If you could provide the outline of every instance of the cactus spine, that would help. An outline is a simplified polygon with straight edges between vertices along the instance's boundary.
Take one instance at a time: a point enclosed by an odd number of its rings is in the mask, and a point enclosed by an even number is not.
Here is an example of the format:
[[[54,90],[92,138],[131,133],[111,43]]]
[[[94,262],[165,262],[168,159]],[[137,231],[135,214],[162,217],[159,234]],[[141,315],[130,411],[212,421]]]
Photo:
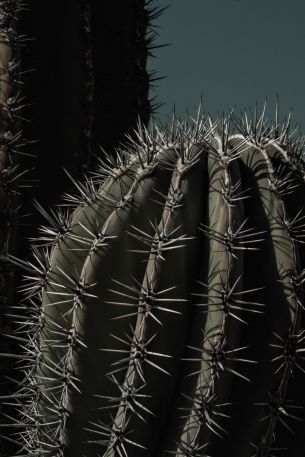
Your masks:
[[[118,150],[116,163],[109,155],[92,176],[82,183],[74,181],[79,195],[67,194],[65,205],[58,212],[41,210],[48,221],[34,244],[34,261],[23,265],[28,269],[23,289],[25,295],[24,310],[29,312],[25,334],[25,376],[19,395],[25,397],[20,437],[27,455],[74,456],[189,456],[221,456],[224,449],[236,457],[276,455],[283,447],[284,431],[294,429],[299,444],[303,436],[298,424],[304,417],[302,399],[293,397],[293,389],[303,372],[304,330],[304,164],[301,139],[297,140],[288,120],[281,129],[277,118],[272,126],[263,113],[249,120],[246,114],[240,121],[232,115],[213,121],[199,114],[193,125],[174,119],[167,130],[154,125],[151,133],[139,125],[136,138]]]

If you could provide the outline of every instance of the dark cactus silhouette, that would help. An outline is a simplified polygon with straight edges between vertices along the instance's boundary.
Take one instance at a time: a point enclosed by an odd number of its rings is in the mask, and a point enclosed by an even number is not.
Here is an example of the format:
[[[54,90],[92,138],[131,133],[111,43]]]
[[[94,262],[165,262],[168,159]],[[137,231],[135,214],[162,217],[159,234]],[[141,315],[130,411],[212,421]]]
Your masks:
[[[70,184],[70,180],[64,172],[63,167],[74,177],[80,177],[83,171],[96,163],[96,157],[103,157],[102,147],[114,155],[114,148],[123,140],[126,133],[132,134],[139,116],[146,126],[151,113],[158,106],[149,100],[149,88],[155,81],[155,76],[146,70],[147,57],[154,51],[156,33],[154,29],[154,20],[163,11],[153,6],[153,2],[145,0],[121,0],[111,1],[89,0],[53,0],[48,9],[43,2],[30,2],[27,11],[23,12],[20,25],[22,33],[35,38],[23,49],[22,60],[24,67],[36,69],[29,73],[27,83],[24,88],[24,95],[31,103],[26,112],[31,122],[24,126],[26,137],[39,140],[29,150],[37,156],[35,177],[40,180],[34,196],[44,205],[56,204],[62,194]],[[52,175],[57,177],[55,187]]]
[[[263,115],[238,119],[232,115],[212,121],[199,114],[193,125],[175,119],[166,130],[154,125],[152,133],[139,125],[137,140],[132,140],[118,151],[116,164],[110,158],[83,182],[76,182],[77,194],[67,194],[64,205],[58,212],[42,210],[47,220],[34,244],[34,262],[23,265],[28,271],[24,279],[22,316],[28,311],[27,327],[24,333],[25,379],[18,394],[25,397],[22,417],[24,449],[30,455],[98,456],[222,456],[224,451],[237,457],[278,455],[276,451],[287,448],[290,456],[300,456],[303,445],[304,396],[292,395],[303,384],[304,318],[304,163],[301,143],[290,130],[290,119],[281,127],[277,120],[272,125]]]

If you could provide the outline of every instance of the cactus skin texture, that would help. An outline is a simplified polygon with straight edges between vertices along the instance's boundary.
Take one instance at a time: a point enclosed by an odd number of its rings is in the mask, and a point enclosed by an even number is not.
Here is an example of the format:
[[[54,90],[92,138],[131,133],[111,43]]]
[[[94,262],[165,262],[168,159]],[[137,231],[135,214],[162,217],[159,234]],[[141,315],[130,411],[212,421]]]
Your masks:
[[[304,381],[304,283],[305,273],[304,228],[305,166],[302,156],[302,142],[290,128],[290,118],[282,125],[268,120],[263,112],[236,118],[232,113],[213,122],[199,111],[194,122],[173,120],[169,127],[153,126],[151,132],[139,125],[137,141],[131,139],[117,151],[117,163],[109,156],[84,183],[76,182],[77,194],[65,195],[65,205],[57,211],[40,209],[48,221],[33,246],[34,262],[22,264],[28,271],[24,278],[23,293],[29,319],[22,325],[25,378],[16,397],[24,405],[18,424],[25,455],[108,457],[164,456],[213,457],[228,455],[239,457],[301,456],[304,448],[304,396],[300,387]]]

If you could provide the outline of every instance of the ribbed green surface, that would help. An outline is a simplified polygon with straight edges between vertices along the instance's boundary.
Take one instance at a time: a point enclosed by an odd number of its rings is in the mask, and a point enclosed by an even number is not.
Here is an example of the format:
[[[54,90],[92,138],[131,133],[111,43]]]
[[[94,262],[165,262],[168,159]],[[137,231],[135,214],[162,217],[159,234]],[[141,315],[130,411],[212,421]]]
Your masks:
[[[277,448],[289,448],[281,455],[302,456],[303,439],[304,397],[293,397],[294,385],[297,392],[305,370],[303,361],[304,287],[304,163],[302,157],[302,143],[289,132],[289,121],[283,126],[269,124],[263,114],[251,120],[222,117],[214,123],[200,116],[192,125],[175,120],[165,131],[154,126],[151,134],[139,128],[138,139],[119,151],[117,167],[103,167],[96,173],[95,184],[88,178],[85,184],[78,184],[80,206],[62,217],[69,229],[57,235],[59,216],[47,216],[52,227],[43,229],[37,244],[47,261],[38,278],[29,275],[25,289],[37,307],[32,314],[33,330],[27,346],[28,368],[23,392],[29,395],[23,407],[27,455],[106,457],[219,456],[232,455],[237,457],[278,455]],[[68,201],[76,201],[77,197],[69,196]]]

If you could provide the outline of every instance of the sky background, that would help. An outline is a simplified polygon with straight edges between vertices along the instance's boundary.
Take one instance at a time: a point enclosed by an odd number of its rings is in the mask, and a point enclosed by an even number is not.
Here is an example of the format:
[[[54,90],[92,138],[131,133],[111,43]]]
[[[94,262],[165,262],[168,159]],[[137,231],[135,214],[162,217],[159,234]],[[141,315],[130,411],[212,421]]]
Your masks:
[[[291,108],[293,125],[299,124],[305,135],[305,28],[305,0],[170,0],[156,0],[155,4],[159,6],[170,5],[154,23],[160,26],[155,44],[172,43],[168,46],[154,50],[155,57],[148,62],[148,68],[155,70],[158,76],[166,76],[166,78],[157,82],[157,87],[150,92],[151,97],[157,96],[156,102],[165,103],[154,116],[165,123],[175,104],[176,113],[182,117],[188,112],[193,115],[202,95],[204,110],[213,115],[235,108],[235,113],[255,107],[256,101],[260,110],[266,98],[268,105],[267,111],[270,116],[274,116],[276,94],[279,94],[280,116],[283,120]]]

